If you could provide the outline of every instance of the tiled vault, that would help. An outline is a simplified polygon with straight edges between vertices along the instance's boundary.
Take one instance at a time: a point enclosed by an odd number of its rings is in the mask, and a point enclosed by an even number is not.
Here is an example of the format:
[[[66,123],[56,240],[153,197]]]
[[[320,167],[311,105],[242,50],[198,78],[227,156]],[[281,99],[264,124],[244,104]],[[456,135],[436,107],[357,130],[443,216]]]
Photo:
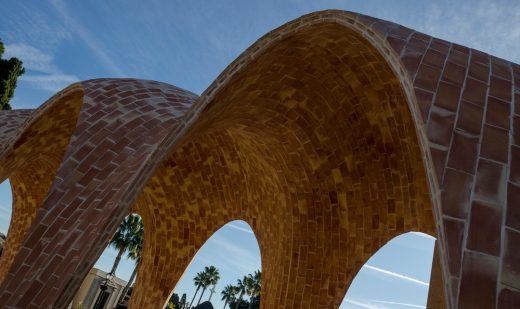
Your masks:
[[[236,59],[200,97],[179,88],[159,82],[127,79],[98,79],[73,84],[33,111],[19,110],[0,112],[0,181],[10,178],[15,202],[5,252],[0,261],[0,308],[66,308],[82,280],[107,245],[122,218],[131,210],[142,215],[145,225],[144,251],[131,303],[131,308],[161,308],[193,256],[212,233],[231,220],[242,219],[251,224],[260,245],[263,275],[262,308],[338,308],[352,279],[369,257],[393,237],[408,231],[420,231],[437,237],[441,279],[429,293],[442,294],[447,308],[508,308],[520,306],[520,117],[520,66],[463,46],[446,42],[389,22],[349,12],[325,11],[306,15],[268,33]]]

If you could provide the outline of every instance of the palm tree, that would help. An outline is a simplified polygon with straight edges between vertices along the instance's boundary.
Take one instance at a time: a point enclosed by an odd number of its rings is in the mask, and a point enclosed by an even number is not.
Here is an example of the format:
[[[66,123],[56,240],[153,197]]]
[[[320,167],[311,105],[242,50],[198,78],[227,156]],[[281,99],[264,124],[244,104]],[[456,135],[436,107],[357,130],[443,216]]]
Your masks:
[[[249,274],[248,276],[249,280],[247,280],[248,285],[247,288],[247,294],[251,296],[250,297],[249,309],[251,309],[254,299],[260,295],[261,285],[261,271],[257,270],[258,271],[255,271],[253,275]]]
[[[110,242],[109,245],[113,247],[118,250],[118,253],[115,260],[111,270],[109,274],[114,275],[122,256],[129,246],[131,245],[132,239],[137,232],[142,228],[142,221],[140,216],[136,214],[130,214],[122,221],[116,232]]]
[[[237,287],[239,294],[239,296],[235,309],[238,309],[243,296],[246,291],[248,283],[249,278],[247,276],[243,276],[245,277],[241,280],[239,278],[237,281]]]
[[[201,303],[200,302],[205,291],[210,285],[216,285],[220,277],[218,269],[214,266],[207,267],[206,265],[204,272],[205,275],[204,278],[202,286],[203,289],[199,299],[197,305]]]
[[[123,290],[119,299],[118,303],[122,303],[131,285],[135,278],[140,261],[141,257],[143,241],[144,241],[144,226],[141,224],[139,229],[133,236],[128,247],[129,252],[127,256],[129,259],[133,260],[135,264],[134,269],[130,278],[128,282]]]
[[[238,293],[238,289],[236,286],[230,285],[228,284],[221,293],[222,297],[222,300],[226,302],[225,303],[223,309],[225,309],[226,305],[229,303],[236,301],[236,294]]]
[[[191,308],[194,300],[205,279],[205,275],[204,272],[199,272],[194,278],[194,285],[197,287],[196,292],[193,297],[188,308]]]

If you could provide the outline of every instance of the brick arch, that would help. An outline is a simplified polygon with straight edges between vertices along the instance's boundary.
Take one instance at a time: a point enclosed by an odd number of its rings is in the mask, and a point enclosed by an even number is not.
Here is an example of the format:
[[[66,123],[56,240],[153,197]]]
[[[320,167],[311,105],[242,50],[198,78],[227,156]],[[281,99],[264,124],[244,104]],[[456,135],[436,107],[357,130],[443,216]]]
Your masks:
[[[77,86],[71,86],[65,91],[56,95],[29,117],[28,111],[9,111],[2,115],[0,123],[15,122],[15,126],[6,125],[1,127],[10,129],[1,136],[6,140],[3,146],[12,145],[1,155],[0,178],[1,182],[9,177],[13,199],[11,220],[4,250],[0,262],[0,282],[5,276],[7,271],[13,262],[14,256],[18,251],[31,224],[34,219],[41,204],[47,194],[56,171],[61,161],[73,130],[76,124],[76,116],[79,112],[80,105],[79,100],[83,93]]]
[[[265,283],[263,293],[263,307],[337,307],[356,269],[391,236],[409,230],[437,233],[448,307],[469,307],[477,305],[514,304],[518,299],[514,246],[518,241],[518,212],[513,206],[518,190],[516,137],[513,133],[515,89],[520,85],[518,66],[473,50],[439,40],[392,23],[349,12],[327,11],[306,15],[267,34],[230,65],[200,98],[180,89],[156,82],[131,80],[96,80],[80,83],[85,95],[76,127],[63,160],[37,218],[32,225],[0,292],[0,305],[65,307],[124,215],[137,198],[137,205],[149,205],[141,213],[158,226],[155,239],[162,239],[171,224],[182,228],[173,229],[174,237],[185,246],[181,259],[194,254],[197,239],[184,233],[211,230],[192,215],[206,213],[213,218],[240,218],[251,224],[259,240]],[[168,274],[155,267],[172,255],[153,248],[151,240],[146,250],[155,263],[145,262],[139,272],[149,269],[157,275]],[[178,192],[173,198],[180,219],[162,221],[160,206],[168,192]],[[55,232],[63,227],[56,219],[60,214],[79,219],[82,224],[64,230],[68,233],[64,241]],[[163,286],[161,282],[149,297],[142,293],[132,299],[134,304],[159,304]],[[30,257],[34,243],[43,249]],[[479,233],[479,226],[485,226],[486,233]]]

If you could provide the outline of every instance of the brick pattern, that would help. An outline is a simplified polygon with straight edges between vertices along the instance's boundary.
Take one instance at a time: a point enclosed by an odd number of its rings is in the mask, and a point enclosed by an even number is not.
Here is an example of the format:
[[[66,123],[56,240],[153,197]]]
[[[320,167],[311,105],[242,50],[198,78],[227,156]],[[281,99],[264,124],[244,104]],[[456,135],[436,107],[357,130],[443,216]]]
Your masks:
[[[520,299],[518,248],[520,240],[520,169],[519,140],[520,66],[459,45],[446,42],[389,22],[349,12],[327,11],[308,14],[268,33],[236,59],[199,98],[176,87],[156,82],[132,80],[92,80],[70,87],[85,94],[69,102],[80,112],[67,112],[71,124],[79,113],[76,128],[63,130],[61,138],[38,144],[40,128],[31,119],[20,129],[13,128],[1,155],[3,177],[30,172],[44,164],[35,164],[23,171],[21,162],[46,148],[65,153],[58,169],[51,163],[47,169],[57,171],[53,180],[23,179],[12,187],[41,182],[46,198],[30,198],[32,209],[40,208],[22,242],[0,288],[0,305],[28,308],[65,307],[84,276],[104,248],[121,219],[132,208],[143,216],[146,231],[143,257],[131,305],[135,308],[160,308],[197,250],[211,234],[230,220],[243,219],[252,226],[261,248],[264,285],[262,293],[262,308],[337,308],[355,274],[371,255],[392,238],[406,231],[420,231],[438,236],[438,250],[447,306],[461,308],[514,306]],[[54,114],[64,114],[60,98],[53,98],[30,117],[49,124]],[[20,200],[29,199],[20,193]]]

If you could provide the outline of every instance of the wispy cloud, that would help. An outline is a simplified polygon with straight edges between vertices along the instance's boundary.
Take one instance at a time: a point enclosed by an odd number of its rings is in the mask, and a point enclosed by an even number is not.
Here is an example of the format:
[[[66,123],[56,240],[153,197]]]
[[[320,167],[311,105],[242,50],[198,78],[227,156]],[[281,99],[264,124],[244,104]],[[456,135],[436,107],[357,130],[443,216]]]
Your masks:
[[[351,304],[362,308],[373,309],[382,309],[385,307],[378,306],[368,303],[362,301],[358,301],[344,298],[343,303]]]
[[[210,240],[212,244],[219,248],[212,253],[212,259],[219,259],[229,266],[228,268],[234,272],[242,274],[251,272],[261,267],[260,257],[254,252],[237,245],[230,240],[215,234]]]
[[[413,304],[398,302],[386,301],[374,300],[374,302],[386,304],[396,305],[409,307],[420,308],[426,308],[425,306]]]
[[[436,240],[436,238],[430,235],[424,233],[418,232],[409,232],[409,233],[414,235],[417,236],[429,239]]]
[[[66,25],[82,39],[85,43],[94,53],[108,68],[114,74],[120,77],[122,76],[126,76],[124,72],[110,56],[103,45],[99,42],[91,32],[77,21],[72,15],[69,10],[67,5],[65,1],[59,0],[53,0],[51,3],[63,19]]]
[[[421,285],[429,287],[429,283],[401,274],[387,270],[373,266],[366,264],[362,267],[365,268],[375,271],[391,276],[401,279],[405,280]]]
[[[437,2],[431,2],[425,14],[418,23],[417,28],[431,35],[484,51],[494,55],[508,59],[516,62],[520,62],[520,50],[517,45],[520,39],[520,28],[517,23],[520,19],[520,2],[514,1],[507,3],[504,1],[495,1],[475,0],[469,5],[465,2],[449,2],[442,5]]]
[[[226,225],[225,226],[225,227],[232,228],[249,234],[253,234],[254,236],[254,232],[250,229],[244,228],[230,223]]]
[[[79,80],[76,76],[63,74],[53,74],[49,75],[25,75],[20,77],[20,80],[25,81],[29,83],[37,86],[38,88],[52,92],[56,92],[75,82]]]
[[[35,47],[22,43],[5,45],[5,54],[7,58],[14,57],[21,59],[26,70],[26,74],[22,75],[19,80],[26,82],[34,87],[48,91],[55,92],[62,89],[70,84],[79,80],[76,76],[65,74],[54,64],[54,57],[50,54],[46,53]]]

